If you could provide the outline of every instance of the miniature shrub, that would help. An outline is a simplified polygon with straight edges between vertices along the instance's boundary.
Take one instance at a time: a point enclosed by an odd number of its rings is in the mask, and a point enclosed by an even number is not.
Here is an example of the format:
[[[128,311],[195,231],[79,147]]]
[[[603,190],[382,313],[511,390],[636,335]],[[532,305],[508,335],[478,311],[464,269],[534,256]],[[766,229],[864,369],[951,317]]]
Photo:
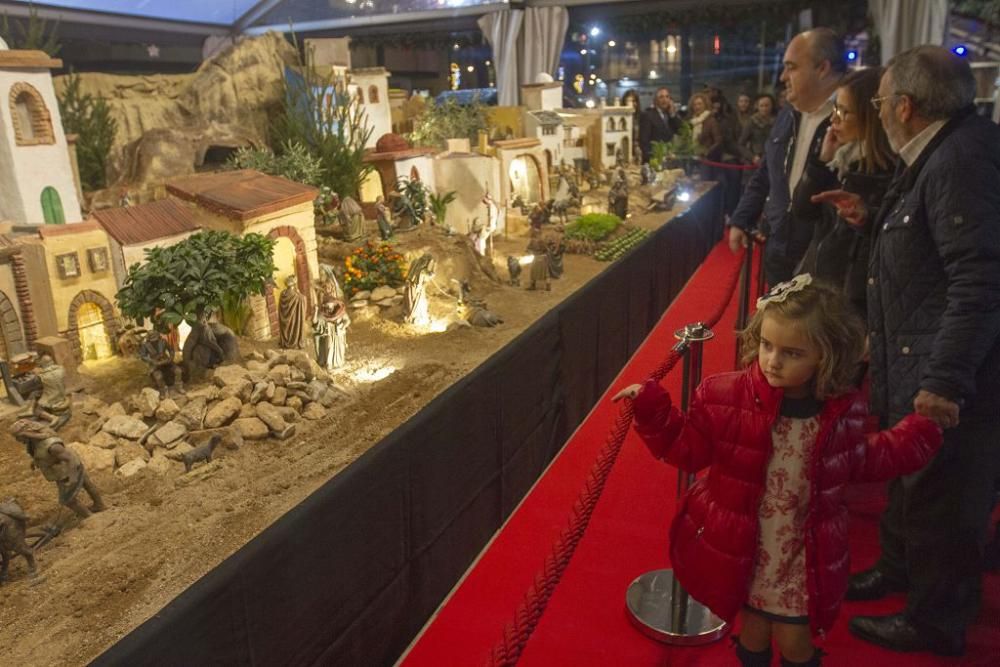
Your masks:
[[[90,192],[106,187],[108,161],[117,130],[117,123],[110,113],[110,109],[104,99],[81,93],[79,76],[71,74],[67,79],[63,93],[57,99],[65,133],[77,135],[76,149],[82,190]]]
[[[479,130],[487,131],[488,127],[485,111],[485,106],[477,102],[467,105],[460,105],[453,99],[449,99],[443,103],[437,105],[433,100],[429,101],[423,113],[414,120],[414,130],[408,137],[412,145],[446,148],[446,140],[450,138],[468,138],[473,146],[477,143]]]
[[[567,226],[565,232],[565,238],[598,241],[604,239],[614,232],[621,223],[621,219],[612,214],[602,213],[589,213],[578,218]]]
[[[320,160],[300,143],[289,140],[281,148],[280,152],[276,153],[267,147],[258,148],[247,146],[239,148],[227,163],[227,167],[233,169],[253,169],[274,176],[282,177],[292,181],[318,187],[322,185],[324,170]]]
[[[441,225],[445,224],[445,219],[448,206],[457,198],[457,191],[450,191],[439,195],[432,193],[429,196],[429,205],[436,224]]]
[[[345,259],[344,288],[349,297],[361,291],[367,291],[382,285],[397,286],[402,283],[405,272],[404,259],[402,255],[396,252],[390,244],[368,241],[362,246],[358,247]]]
[[[58,18],[51,27],[47,20],[40,18],[34,3],[29,3],[29,13],[28,20],[18,19],[10,20],[5,12],[0,20],[0,36],[11,49],[40,50],[52,57],[56,56],[61,49],[61,45],[58,34],[59,22]]]

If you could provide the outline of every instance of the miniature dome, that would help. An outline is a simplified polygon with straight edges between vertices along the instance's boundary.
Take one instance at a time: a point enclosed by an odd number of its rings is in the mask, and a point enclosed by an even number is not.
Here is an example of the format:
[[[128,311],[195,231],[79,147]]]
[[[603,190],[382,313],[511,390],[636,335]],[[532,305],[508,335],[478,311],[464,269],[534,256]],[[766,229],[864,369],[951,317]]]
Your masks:
[[[542,84],[553,83],[554,81],[553,77],[549,73],[543,72],[538,74],[535,78],[535,84]]]
[[[409,149],[410,147],[406,140],[398,134],[388,133],[380,137],[376,143],[376,152],[380,153],[404,151]]]

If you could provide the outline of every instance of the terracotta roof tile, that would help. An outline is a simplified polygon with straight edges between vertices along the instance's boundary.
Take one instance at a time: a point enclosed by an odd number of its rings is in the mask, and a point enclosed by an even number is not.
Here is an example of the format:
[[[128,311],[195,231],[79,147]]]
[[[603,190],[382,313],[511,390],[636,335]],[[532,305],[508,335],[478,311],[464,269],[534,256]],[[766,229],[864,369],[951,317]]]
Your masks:
[[[290,207],[313,201],[319,192],[316,188],[252,170],[240,170],[197,175],[176,179],[166,185],[169,193],[230,218],[243,222]]]
[[[194,210],[170,198],[158,201],[122,208],[101,209],[92,214],[109,235],[124,246],[144,243],[184,233],[196,231],[200,228]]]

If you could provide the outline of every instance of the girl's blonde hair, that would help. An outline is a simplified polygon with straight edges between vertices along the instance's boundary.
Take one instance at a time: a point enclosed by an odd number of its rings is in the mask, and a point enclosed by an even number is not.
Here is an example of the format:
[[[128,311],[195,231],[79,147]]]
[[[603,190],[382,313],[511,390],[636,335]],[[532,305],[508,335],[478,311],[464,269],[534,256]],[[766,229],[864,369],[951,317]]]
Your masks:
[[[860,362],[864,353],[865,326],[841,293],[832,287],[821,283],[812,282],[798,291],[788,293],[782,301],[772,301],[757,310],[740,336],[743,363],[748,365],[758,360],[763,317],[769,315],[802,325],[805,335],[819,349],[820,357],[814,381],[816,398],[824,399],[854,390]]]

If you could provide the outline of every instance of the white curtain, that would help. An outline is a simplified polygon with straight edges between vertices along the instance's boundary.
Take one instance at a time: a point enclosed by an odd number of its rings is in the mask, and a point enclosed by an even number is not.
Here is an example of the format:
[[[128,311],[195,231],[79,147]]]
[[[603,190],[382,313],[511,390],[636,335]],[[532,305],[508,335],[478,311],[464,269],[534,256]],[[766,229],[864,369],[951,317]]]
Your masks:
[[[925,44],[943,45],[948,27],[949,5],[948,0],[869,0],[869,4],[880,39],[882,64],[886,64],[891,58],[901,52],[913,47]]]
[[[529,7],[525,9],[523,39],[523,46],[521,50],[520,73],[521,84],[535,83],[538,73],[546,73],[555,76],[569,23],[568,12],[564,7],[552,6],[548,7]]]
[[[503,10],[481,16],[477,22],[480,29],[492,48],[498,95],[498,104],[502,106],[517,106],[519,97],[518,60],[517,48],[518,38],[524,17],[522,10]]]

